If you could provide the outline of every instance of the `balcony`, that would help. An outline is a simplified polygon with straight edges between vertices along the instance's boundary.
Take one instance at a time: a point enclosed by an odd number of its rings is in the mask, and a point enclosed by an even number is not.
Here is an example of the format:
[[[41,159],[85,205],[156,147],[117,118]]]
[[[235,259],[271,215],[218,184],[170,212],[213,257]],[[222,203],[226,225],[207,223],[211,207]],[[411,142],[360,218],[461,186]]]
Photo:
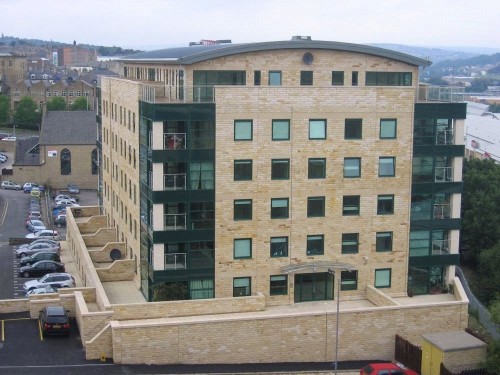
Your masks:
[[[204,85],[194,86],[172,86],[160,84],[149,84],[143,86],[142,89],[141,100],[150,103],[213,103],[215,98],[215,90],[213,85],[208,86]]]
[[[417,101],[422,102],[464,102],[465,91],[465,87],[443,86],[432,86],[425,84],[419,84],[417,95]]]
[[[186,173],[181,173],[179,174],[164,174],[164,190],[186,190]]]
[[[434,181],[439,183],[440,182],[453,182],[453,168],[451,167],[435,167],[435,177]]]
[[[186,133],[164,133],[163,149],[167,150],[182,150],[186,149]]]
[[[450,241],[449,239],[445,239],[443,240],[432,240],[432,251],[431,255],[445,255],[449,254],[450,245]]]
[[[186,215],[185,213],[182,213],[178,214],[165,214],[164,217],[164,229],[167,230],[186,230]]]
[[[436,135],[436,145],[453,145],[455,144],[454,139],[454,131],[451,129],[444,129],[442,130],[437,130]]]
[[[451,204],[435,204],[433,208],[433,219],[448,219],[452,218],[452,209]]]
[[[169,270],[186,269],[186,254],[184,253],[167,253],[169,254],[165,254],[165,259],[164,270]]]

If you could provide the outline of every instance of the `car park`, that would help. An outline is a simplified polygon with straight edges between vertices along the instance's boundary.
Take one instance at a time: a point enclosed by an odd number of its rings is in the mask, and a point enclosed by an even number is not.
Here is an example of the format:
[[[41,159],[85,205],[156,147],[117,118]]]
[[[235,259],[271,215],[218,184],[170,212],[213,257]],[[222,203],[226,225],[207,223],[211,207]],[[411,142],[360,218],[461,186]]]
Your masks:
[[[44,239],[45,240],[38,240],[28,245],[22,245],[16,249],[15,248],[15,253],[17,258],[21,258],[32,255],[36,253],[41,251],[48,252],[54,252],[59,253],[60,249],[60,244],[56,241],[52,241]]]
[[[32,289],[28,291],[25,295],[27,297],[34,295],[47,294],[51,293],[55,293],[57,292],[57,288],[54,288],[48,285],[48,286]]]
[[[373,363],[368,365],[364,367],[360,370],[360,375],[418,375],[418,373],[406,367],[402,364],[398,362],[387,362],[385,363]]]
[[[0,186],[1,186],[2,189],[19,190],[21,189],[21,186],[11,181],[3,181]]]
[[[68,196],[70,195],[59,194],[54,198],[54,202],[63,201],[69,201],[72,203],[76,203],[78,199],[74,197]]]
[[[70,321],[66,310],[61,306],[46,306],[40,311],[39,315],[39,319],[41,330],[43,335],[58,334],[64,335],[68,336],[70,332]]]
[[[41,251],[41,252],[34,253],[34,254],[30,256],[24,257],[21,259],[20,264],[21,268],[23,266],[30,265],[42,260],[49,260],[57,262],[61,262],[59,254],[56,252],[45,251]]]
[[[60,240],[61,238],[58,232],[54,230],[46,229],[33,233],[31,233],[25,236],[25,238],[30,239],[46,238],[50,238],[56,240]]]
[[[70,288],[75,287],[75,281],[72,275],[68,273],[51,273],[44,276],[37,280],[31,280],[24,283],[23,288],[26,293],[30,290],[46,286],[50,286],[54,288]]]
[[[80,191],[79,187],[75,184],[68,184],[66,188],[70,194],[79,194],[80,192]]]
[[[45,224],[40,220],[35,219],[33,220],[29,220],[27,224],[27,229],[31,232],[37,232],[43,230],[47,229],[46,228]]]
[[[50,273],[63,272],[65,271],[65,267],[63,263],[53,261],[49,260],[43,260],[35,263],[31,265],[27,265],[19,268],[18,272],[19,276],[27,278],[28,277],[36,277],[45,275]]]
[[[54,226],[55,224],[58,228],[62,227],[66,227],[66,214],[58,214],[54,219]]]

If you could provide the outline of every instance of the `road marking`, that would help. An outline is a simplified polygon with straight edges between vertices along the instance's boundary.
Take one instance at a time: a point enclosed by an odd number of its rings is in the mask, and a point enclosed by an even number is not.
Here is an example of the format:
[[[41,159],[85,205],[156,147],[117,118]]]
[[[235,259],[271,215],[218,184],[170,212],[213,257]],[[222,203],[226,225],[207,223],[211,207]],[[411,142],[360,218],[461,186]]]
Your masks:
[[[32,318],[15,318],[11,319],[5,319],[1,320],[1,328],[2,332],[1,337],[1,341],[4,342],[5,340],[5,322],[8,321],[9,321],[28,320]]]
[[[5,332],[4,325],[5,327],[4,322],[4,321],[3,319],[1,323],[2,327],[2,335],[1,340],[2,342],[5,341],[5,337],[4,332]]]
[[[38,320],[38,325],[39,329],[40,339],[42,341],[44,340],[43,335],[41,324],[40,320]]]
[[[5,209],[2,216],[0,226],[4,227],[3,226],[4,222],[8,209],[9,203],[7,200],[6,203]]]

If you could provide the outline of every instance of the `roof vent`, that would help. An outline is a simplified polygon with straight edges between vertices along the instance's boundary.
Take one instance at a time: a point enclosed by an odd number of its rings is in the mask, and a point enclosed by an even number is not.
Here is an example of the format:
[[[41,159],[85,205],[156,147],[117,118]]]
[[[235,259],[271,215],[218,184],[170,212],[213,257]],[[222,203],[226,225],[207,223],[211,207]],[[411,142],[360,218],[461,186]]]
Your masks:
[[[292,36],[292,40],[311,40],[311,36],[305,36],[295,35],[297,36]]]
[[[233,42],[229,39],[219,40],[208,40],[204,39],[197,42],[191,42],[190,41],[189,46],[198,45],[205,45],[203,46],[212,45],[226,44],[230,44]]]

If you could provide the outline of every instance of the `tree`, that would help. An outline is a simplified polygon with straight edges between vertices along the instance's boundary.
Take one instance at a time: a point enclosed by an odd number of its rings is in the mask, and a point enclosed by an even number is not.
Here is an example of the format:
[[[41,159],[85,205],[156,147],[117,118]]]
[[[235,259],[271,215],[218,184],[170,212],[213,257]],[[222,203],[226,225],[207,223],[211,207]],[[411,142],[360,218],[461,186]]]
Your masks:
[[[41,115],[37,108],[35,101],[31,97],[25,96],[22,97],[16,110],[14,116],[14,120],[16,124],[27,128],[38,129],[38,124],[40,123]]]
[[[0,95],[0,126],[4,126],[8,124],[10,119],[10,102],[9,98],[5,95]]]
[[[66,102],[64,98],[57,96],[47,101],[47,110],[50,111],[63,111],[67,109],[66,104]]]
[[[461,249],[465,261],[469,262],[473,265],[477,265],[481,251],[488,249],[498,244],[500,240],[500,215],[497,208],[500,207],[500,165],[495,164],[492,160],[469,159],[464,162],[463,178],[464,184],[462,199],[462,216]]]
[[[500,374],[500,338],[489,343],[488,347],[487,352],[486,366],[488,371],[492,374]],[[500,296],[496,296],[498,297],[490,307],[491,316],[494,323],[500,326]]]
[[[152,301],[162,301],[183,300],[188,298],[188,293],[187,284],[180,282],[171,282],[158,284],[153,285],[152,292],[153,290],[153,294]]]
[[[88,97],[79,97],[72,103],[71,108],[72,111],[81,111],[88,110]]]
[[[495,299],[500,289],[500,272],[497,271],[500,267],[500,242],[494,246],[482,251],[479,255],[477,282],[476,294],[479,299],[487,305],[493,304],[497,301]],[[497,313],[496,308],[494,308],[495,314]]]

